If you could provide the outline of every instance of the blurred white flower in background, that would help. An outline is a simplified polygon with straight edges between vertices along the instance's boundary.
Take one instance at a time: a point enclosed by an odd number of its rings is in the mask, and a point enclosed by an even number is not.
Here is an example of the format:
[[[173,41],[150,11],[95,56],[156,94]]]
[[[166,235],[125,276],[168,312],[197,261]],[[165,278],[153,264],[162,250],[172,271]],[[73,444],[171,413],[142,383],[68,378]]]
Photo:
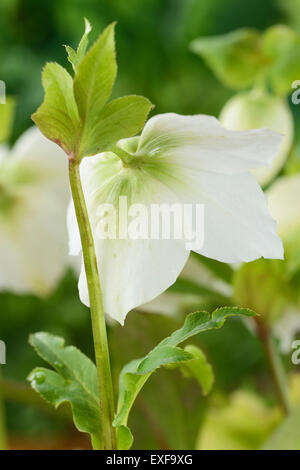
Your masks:
[[[285,99],[255,89],[247,92],[241,92],[233,96],[224,106],[220,114],[220,122],[227,128],[231,130],[247,130],[264,127],[268,128],[283,135],[282,143],[279,150],[270,167],[263,167],[253,170],[253,173],[257,178],[260,184],[264,186],[270,182],[279,172],[283,166],[288,156],[293,140],[293,119],[292,114]]]
[[[44,137],[37,128],[33,127],[26,131],[18,140],[11,150],[4,146],[0,146],[0,289],[12,291],[16,293],[31,293],[43,296],[53,289],[63,274],[68,262],[66,219],[67,206],[70,198],[67,163],[64,152],[56,145]]]

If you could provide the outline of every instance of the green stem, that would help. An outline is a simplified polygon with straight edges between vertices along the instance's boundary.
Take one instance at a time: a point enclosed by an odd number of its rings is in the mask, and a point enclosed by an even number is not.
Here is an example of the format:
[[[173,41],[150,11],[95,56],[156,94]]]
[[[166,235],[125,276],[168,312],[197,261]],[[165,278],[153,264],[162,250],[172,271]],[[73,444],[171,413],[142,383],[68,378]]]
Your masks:
[[[111,151],[117,155],[122,161],[124,166],[130,166],[130,164],[136,160],[137,160],[135,156],[130,154],[120,147],[116,145],[112,147]]]
[[[0,390],[0,450],[6,450],[7,448],[7,439],[6,430],[5,411],[3,395],[1,389]],[[1,377],[2,369],[3,365],[0,365],[0,379]]]
[[[104,314],[101,289],[93,238],[84,196],[81,183],[79,169],[79,164],[74,160],[70,158],[69,165],[69,175],[71,188],[81,240],[83,256],[88,287],[93,334],[96,364],[97,368],[100,398],[101,426],[103,438],[103,448],[106,450],[112,450],[116,449],[116,438],[115,429],[112,424],[114,418],[115,412],[112,381],[109,356],[105,319]]]
[[[274,342],[272,335],[267,325],[263,322],[260,319],[256,318],[256,322],[258,329],[259,336],[261,340],[264,347],[266,357],[274,385],[274,388],[277,396],[278,402],[283,411],[286,415],[289,414],[291,408],[288,393],[288,387],[286,378],[286,374],[284,369],[282,361],[276,348]]]

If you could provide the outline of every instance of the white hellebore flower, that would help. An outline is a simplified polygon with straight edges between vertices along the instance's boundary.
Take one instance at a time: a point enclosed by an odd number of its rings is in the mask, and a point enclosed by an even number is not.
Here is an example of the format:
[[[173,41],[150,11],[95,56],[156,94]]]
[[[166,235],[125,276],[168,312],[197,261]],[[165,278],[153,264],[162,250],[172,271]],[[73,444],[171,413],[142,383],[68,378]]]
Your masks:
[[[31,293],[43,295],[53,288],[63,273],[68,261],[67,244],[67,233],[65,219],[68,204],[70,196],[68,186],[68,174],[66,160],[63,151],[43,136],[37,128],[33,127],[25,132],[16,143],[12,150],[2,147],[0,161],[0,289],[13,291],[19,293]]]
[[[253,260],[260,257],[271,258],[283,258],[282,242],[276,233],[276,224],[269,214],[265,196],[255,178],[248,171],[261,165],[270,165],[280,146],[281,138],[278,134],[267,129],[245,131],[228,131],[214,117],[202,115],[192,116],[182,116],[174,114],[163,114],[152,118],[148,121],[140,137],[119,141],[119,149],[83,159],[80,168],[82,183],[93,234],[103,294],[105,312],[113,318],[123,323],[127,313],[132,309],[153,299],[173,284],[183,268],[189,255],[185,240],[173,239],[101,239],[97,233],[100,204],[110,203],[118,207],[119,196],[127,196],[131,204],[204,204],[204,245],[198,252],[205,256],[228,263]],[[70,236],[70,251],[74,256],[82,252],[73,208],[70,207],[68,221]],[[83,266],[79,281],[80,298],[87,306],[89,302],[85,272]],[[125,165],[120,157],[125,150],[132,160]]]

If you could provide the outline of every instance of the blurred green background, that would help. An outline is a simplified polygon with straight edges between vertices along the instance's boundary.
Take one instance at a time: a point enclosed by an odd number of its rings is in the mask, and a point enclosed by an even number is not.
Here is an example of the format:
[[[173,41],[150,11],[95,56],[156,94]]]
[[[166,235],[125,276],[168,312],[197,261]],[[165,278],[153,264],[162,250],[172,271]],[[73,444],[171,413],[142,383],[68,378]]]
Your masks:
[[[117,20],[116,36],[118,59],[118,76],[114,91],[115,97],[132,93],[146,95],[155,105],[155,113],[174,112],[185,114],[207,113],[217,116],[224,104],[233,93],[222,85],[199,57],[189,51],[189,42],[197,36],[221,34],[245,26],[263,30],[275,23],[291,24],[300,31],[300,1],[256,0],[53,0],[46,2],[35,0],[0,0],[0,79],[6,82],[8,94],[16,97],[17,105],[12,137],[12,143],[31,123],[30,115],[42,101],[41,70],[46,61],[56,61],[70,68],[63,45],[68,44],[75,48],[83,31],[83,17],[87,17],[93,25],[92,40],[110,22]],[[7,343],[7,364],[4,369],[5,379],[23,381],[33,367],[41,363],[27,343],[29,332],[43,330],[64,336],[68,342],[75,344],[92,357],[92,345],[89,312],[79,301],[77,291],[77,279],[70,270],[50,298],[42,299],[5,293],[0,293],[0,338]],[[135,448],[189,448],[194,445],[199,424],[206,411],[207,399],[199,401],[198,390],[188,380],[179,381],[173,372],[164,371],[157,380],[157,373],[141,395],[131,423],[135,436]],[[199,340],[214,367],[217,383],[216,387],[221,396],[238,388],[253,390],[264,390],[267,402],[274,400],[268,381],[260,343],[241,321],[229,321],[222,332],[206,333]],[[7,418],[12,445],[37,448],[47,439],[49,445],[74,447],[74,442],[69,443],[65,436],[74,432],[63,412],[57,418],[45,407],[15,402],[25,400],[8,389]],[[154,315],[131,313],[124,328],[114,327],[109,330],[115,379],[124,362],[142,355],[174,328],[178,320]],[[292,109],[296,122],[296,137],[300,130],[300,112],[294,105]],[[160,397],[159,404],[155,397],[158,393]]]

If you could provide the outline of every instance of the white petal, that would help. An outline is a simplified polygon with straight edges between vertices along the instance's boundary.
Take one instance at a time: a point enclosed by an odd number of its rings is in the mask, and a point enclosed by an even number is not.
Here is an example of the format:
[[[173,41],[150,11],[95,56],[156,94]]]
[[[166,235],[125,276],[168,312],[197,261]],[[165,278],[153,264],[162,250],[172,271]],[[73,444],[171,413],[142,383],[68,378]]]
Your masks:
[[[105,154],[109,157],[97,156],[84,159],[81,164],[81,173],[83,188],[89,212],[95,245],[104,303],[104,308],[106,313],[123,324],[126,314],[132,309],[151,300],[172,285],[180,273],[189,255],[182,240],[134,240],[130,239],[102,240],[97,236],[96,229],[97,221],[96,212],[97,204],[104,202],[112,202],[112,188],[116,188],[116,195],[125,181],[131,186],[131,204],[135,202],[143,203],[162,202],[166,203],[177,200],[173,192],[155,179],[148,177],[145,185],[139,183],[133,174],[129,175],[121,169],[119,160],[111,154]],[[88,297],[87,286],[84,271],[82,271],[79,282],[80,298],[88,306]],[[114,164],[122,170],[112,177]],[[107,164],[111,158],[111,164]]]
[[[228,174],[240,173],[261,166],[270,165],[280,148],[281,138],[279,134],[268,129],[258,129],[247,131],[231,131],[224,128],[215,117],[205,115],[185,116],[169,113],[155,116],[147,122],[140,139],[137,154],[167,159],[174,164],[201,171],[209,171]]]
[[[171,240],[134,240],[130,241],[122,240],[108,240],[100,242],[96,240],[96,251],[103,295],[105,312],[113,318],[123,324],[125,317],[129,311],[151,300],[156,297],[174,283],[182,270],[189,254],[182,244]],[[80,297],[83,303],[89,306],[86,278],[83,270],[80,275],[79,286]]]
[[[282,243],[276,232],[276,223],[269,214],[266,198],[254,176],[247,173],[236,175],[226,175],[204,172],[193,172],[185,169],[186,189],[181,191],[181,198],[186,202],[204,204],[204,247],[198,252],[206,256],[224,262],[233,263],[242,261],[247,262],[261,257],[283,259],[283,248]]]

